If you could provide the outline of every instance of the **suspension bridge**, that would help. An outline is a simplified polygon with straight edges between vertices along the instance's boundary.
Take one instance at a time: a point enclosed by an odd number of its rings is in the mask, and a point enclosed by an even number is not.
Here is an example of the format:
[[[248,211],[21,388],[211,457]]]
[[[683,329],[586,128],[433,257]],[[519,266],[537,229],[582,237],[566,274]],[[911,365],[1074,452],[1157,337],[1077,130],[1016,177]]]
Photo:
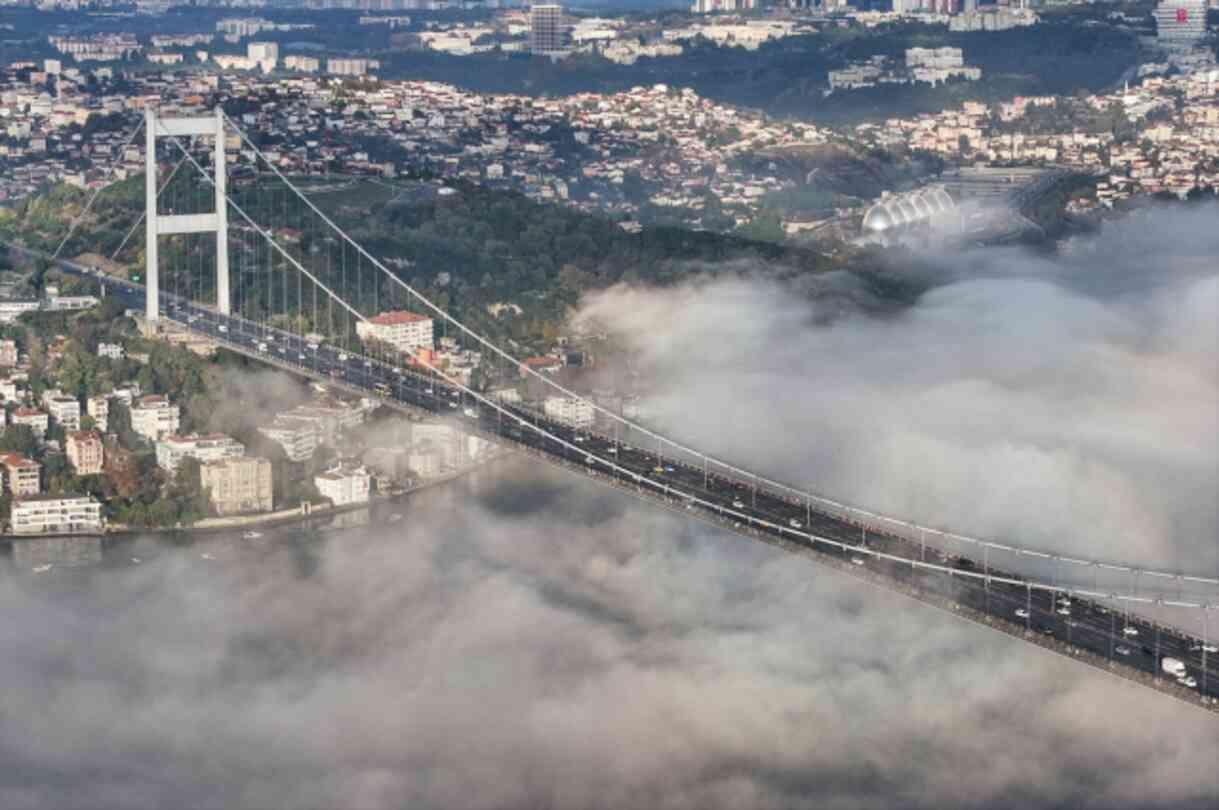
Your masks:
[[[54,252],[41,254],[68,272],[91,277],[154,324],[165,321],[207,337],[228,350],[383,401],[388,406],[449,416],[464,421],[469,431],[699,520],[812,557],[845,572],[1219,713],[1219,655],[1211,636],[1219,594],[1219,577],[1075,556],[962,534],[865,509],[781,482],[686,445],[569,389],[474,330],[411,285],[340,226],[219,108],[206,115],[163,117],[150,107],[142,124],[145,137],[144,209],[110,257],[138,256],[138,232],[143,225],[143,278],[124,279],[61,255],[104,189],[99,185]],[[368,338],[367,326],[378,314],[401,311],[431,318],[447,339],[479,356],[480,377],[475,383],[446,370],[425,345],[405,350]],[[522,400],[516,384],[523,378],[536,389],[594,414],[594,424],[580,428],[547,414],[533,395]]]

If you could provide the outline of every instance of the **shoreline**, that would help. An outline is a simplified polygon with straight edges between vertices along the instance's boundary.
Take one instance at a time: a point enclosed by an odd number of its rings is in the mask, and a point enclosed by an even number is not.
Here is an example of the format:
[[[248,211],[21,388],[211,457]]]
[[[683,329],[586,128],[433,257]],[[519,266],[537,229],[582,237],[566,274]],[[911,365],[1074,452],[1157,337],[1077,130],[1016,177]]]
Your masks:
[[[352,512],[398,502],[418,492],[453,481],[511,456],[514,450],[496,447],[486,458],[436,477],[430,478],[399,491],[373,496],[366,502],[336,506],[327,506],[303,511],[301,506],[279,512],[211,518],[191,526],[173,527],[124,527],[94,532],[41,533],[16,535],[10,533],[0,534],[0,547],[10,547],[24,540],[37,540],[55,538],[91,538],[103,540],[119,540],[146,535],[197,535],[204,536],[253,529],[273,529],[316,521],[321,522]],[[225,521],[208,525],[200,525],[208,521]]]

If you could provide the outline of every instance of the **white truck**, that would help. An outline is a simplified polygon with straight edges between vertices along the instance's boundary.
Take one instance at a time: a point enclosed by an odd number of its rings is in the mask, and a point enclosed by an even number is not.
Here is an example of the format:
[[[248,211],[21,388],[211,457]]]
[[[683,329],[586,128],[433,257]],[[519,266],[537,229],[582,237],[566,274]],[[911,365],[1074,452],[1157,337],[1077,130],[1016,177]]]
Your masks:
[[[1187,676],[1187,671],[1184,662],[1176,658],[1165,656],[1161,662],[1161,667],[1163,671],[1179,679]]]

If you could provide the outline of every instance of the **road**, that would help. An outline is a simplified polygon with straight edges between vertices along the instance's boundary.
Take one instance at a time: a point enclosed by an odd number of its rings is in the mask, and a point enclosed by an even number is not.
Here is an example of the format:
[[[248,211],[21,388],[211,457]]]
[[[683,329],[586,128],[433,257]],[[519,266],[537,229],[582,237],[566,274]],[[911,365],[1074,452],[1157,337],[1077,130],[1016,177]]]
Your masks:
[[[419,373],[327,344],[313,345],[301,337],[163,294],[162,315],[243,355],[273,362],[304,375],[367,393],[393,405],[454,416],[492,440],[506,441],[571,467],[583,467],[587,473],[746,534],[771,537],[881,577],[904,588],[942,595],[1012,633],[1055,640],[1058,651],[1104,659],[1112,667],[1159,676],[1164,656],[1184,661],[1191,681],[1171,686],[1174,679],[1166,675],[1159,679],[1180,698],[1189,690],[1213,706],[1219,704],[1219,651],[1214,644],[1123,610],[1071,594],[1025,587],[1019,575],[870,528],[789,499],[748,481],[737,480],[595,431],[574,429],[519,406],[501,405],[501,411],[429,373]],[[143,286],[103,276],[108,294],[119,295],[132,309],[144,309]],[[68,271],[97,276],[92,269],[60,261]]]

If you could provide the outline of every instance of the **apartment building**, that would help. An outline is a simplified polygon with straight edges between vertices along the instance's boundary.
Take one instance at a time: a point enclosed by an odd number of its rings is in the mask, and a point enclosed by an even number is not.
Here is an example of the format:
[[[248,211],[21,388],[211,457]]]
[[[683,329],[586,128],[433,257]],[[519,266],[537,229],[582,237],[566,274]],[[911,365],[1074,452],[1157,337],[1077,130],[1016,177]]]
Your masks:
[[[273,481],[272,464],[268,459],[242,456],[210,461],[200,467],[201,486],[209,493],[210,503],[218,515],[224,516],[241,513],[266,512],[273,508]]]
[[[45,397],[44,403],[51,417],[55,419],[56,423],[66,431],[78,431],[80,427],[80,404],[77,398],[61,395]]]
[[[594,410],[591,402],[575,397],[554,396],[546,398],[543,405],[545,415],[549,418],[569,426],[577,428],[588,428],[594,423]]]
[[[15,500],[12,505],[10,522],[13,535],[85,533],[102,531],[104,526],[101,514],[101,503],[88,496],[54,495],[35,495]]]
[[[412,353],[417,349],[431,349],[434,344],[432,319],[423,315],[407,311],[391,311],[381,313],[367,321],[357,321],[357,334],[364,341],[376,341],[387,344],[405,353]]]
[[[75,469],[78,475],[93,475],[102,473],[104,464],[104,449],[101,435],[96,431],[73,431],[67,433],[65,445],[66,454],[69,461]]]
[[[370,486],[371,476],[364,467],[350,468],[337,467],[314,476],[314,483],[322,497],[329,499],[334,506],[340,506],[368,502],[370,497]]]
[[[108,431],[109,401],[108,397],[101,395],[97,395],[86,400],[86,411],[89,417],[93,418],[94,425],[97,430],[104,433]]]
[[[159,395],[142,396],[132,404],[130,410],[132,430],[150,441],[156,442],[163,437],[177,434],[180,423],[180,408],[170,402],[167,397]]]
[[[3,475],[3,486],[5,491],[16,497],[35,495],[41,491],[41,465],[19,453],[5,453],[0,455],[0,471]]]
[[[158,466],[173,473],[184,458],[194,458],[202,464],[219,460],[243,456],[245,452],[244,445],[225,434],[217,433],[202,435],[194,434],[185,436],[173,435],[156,442],[156,457]]]
[[[45,437],[49,427],[49,415],[45,412],[32,408],[22,408],[13,411],[11,415],[11,425],[27,425],[37,437]]]
[[[270,425],[259,428],[260,433],[279,444],[283,448],[288,459],[294,462],[302,462],[311,459],[319,444],[319,436],[316,423],[311,420],[280,416]]]

